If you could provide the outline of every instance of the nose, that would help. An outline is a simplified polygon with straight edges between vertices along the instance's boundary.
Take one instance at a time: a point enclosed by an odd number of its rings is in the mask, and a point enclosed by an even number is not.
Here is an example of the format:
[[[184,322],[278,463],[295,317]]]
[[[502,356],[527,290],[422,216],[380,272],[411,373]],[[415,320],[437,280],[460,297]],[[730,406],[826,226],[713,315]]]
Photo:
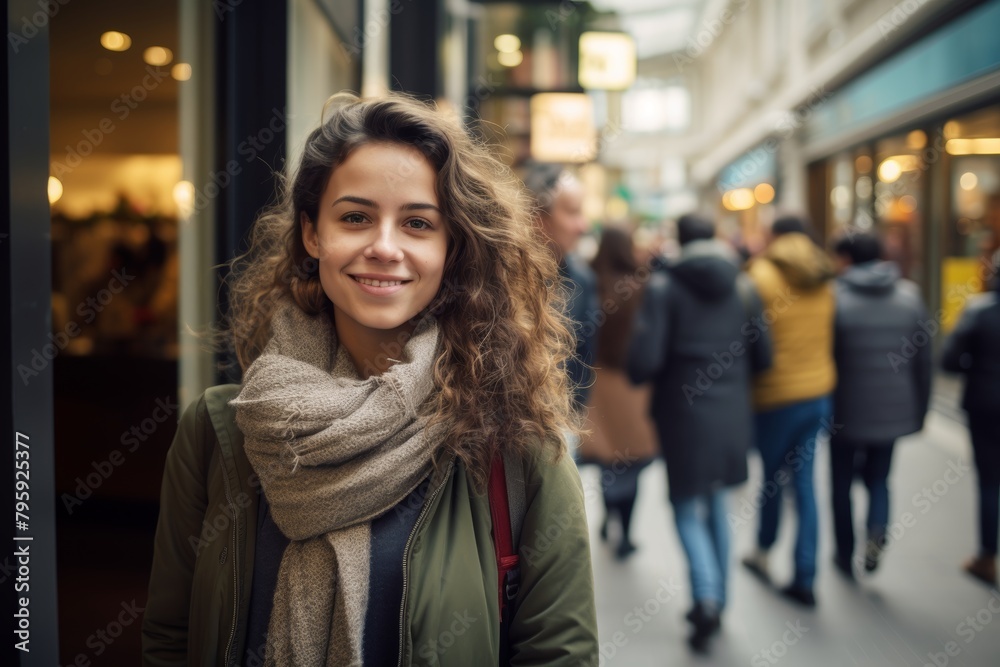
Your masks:
[[[374,235],[364,252],[364,257],[382,262],[397,262],[402,260],[403,253],[399,243],[395,222],[384,221],[374,228]]]

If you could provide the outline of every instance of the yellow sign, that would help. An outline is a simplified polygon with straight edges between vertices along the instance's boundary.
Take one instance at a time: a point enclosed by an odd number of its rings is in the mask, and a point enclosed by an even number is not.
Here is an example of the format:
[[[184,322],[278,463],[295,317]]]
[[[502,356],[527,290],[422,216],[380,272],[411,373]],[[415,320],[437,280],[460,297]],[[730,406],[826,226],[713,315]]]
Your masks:
[[[624,33],[596,32],[585,32],[580,36],[579,49],[579,69],[578,76],[580,85],[586,89],[623,90],[631,86],[636,77],[636,47],[632,37]]]
[[[969,297],[982,291],[982,283],[979,270],[979,262],[978,258],[953,257],[945,257],[942,262],[941,295],[942,328],[946,332],[951,331],[957,322],[966,301]]]
[[[597,136],[592,101],[585,93],[541,93],[532,96],[530,101],[531,131],[530,151],[535,160],[547,162],[587,162],[595,158],[597,150],[596,142]]]

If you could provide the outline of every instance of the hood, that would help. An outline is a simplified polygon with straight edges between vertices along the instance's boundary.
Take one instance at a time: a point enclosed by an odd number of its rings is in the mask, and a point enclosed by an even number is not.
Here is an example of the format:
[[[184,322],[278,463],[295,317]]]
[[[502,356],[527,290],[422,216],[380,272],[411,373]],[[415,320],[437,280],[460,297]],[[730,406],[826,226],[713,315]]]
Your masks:
[[[706,301],[717,301],[729,295],[735,288],[735,281],[740,272],[737,254],[722,242],[714,240],[700,240],[686,244],[682,249],[680,260],[669,267],[670,274],[682,283],[700,299]]]
[[[835,273],[832,261],[824,251],[813,243],[806,234],[794,232],[785,234],[775,239],[765,251],[762,256],[769,260],[778,268],[790,285],[805,290],[815,289],[834,277]]]
[[[846,269],[839,279],[844,284],[854,291],[871,294],[877,294],[889,292],[894,286],[901,276],[899,268],[894,262],[886,261],[873,261],[851,266]]]

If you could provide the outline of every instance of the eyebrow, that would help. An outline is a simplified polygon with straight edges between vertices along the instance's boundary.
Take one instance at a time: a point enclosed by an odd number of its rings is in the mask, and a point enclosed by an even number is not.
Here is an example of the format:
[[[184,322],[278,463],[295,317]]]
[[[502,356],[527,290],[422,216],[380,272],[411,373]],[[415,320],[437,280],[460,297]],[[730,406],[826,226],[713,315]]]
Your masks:
[[[351,195],[345,195],[334,201],[331,206],[335,206],[342,202],[349,202],[378,210],[379,207],[377,203],[371,200]],[[405,211],[426,210],[430,209],[441,213],[440,209],[435,205],[428,203],[417,202],[404,204],[400,209]]]

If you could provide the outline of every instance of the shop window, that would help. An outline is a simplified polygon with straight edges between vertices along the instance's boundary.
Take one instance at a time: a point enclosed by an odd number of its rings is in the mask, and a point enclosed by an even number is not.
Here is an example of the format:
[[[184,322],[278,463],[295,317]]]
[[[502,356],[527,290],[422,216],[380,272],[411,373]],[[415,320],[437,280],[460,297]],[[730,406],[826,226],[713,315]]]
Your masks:
[[[987,288],[989,279],[996,273],[988,259],[1000,248],[1000,104],[973,113],[948,120],[943,127],[945,150],[950,160],[948,189],[950,204],[950,219],[944,230],[942,261],[942,306],[949,315],[947,322],[951,324],[967,296]]]

